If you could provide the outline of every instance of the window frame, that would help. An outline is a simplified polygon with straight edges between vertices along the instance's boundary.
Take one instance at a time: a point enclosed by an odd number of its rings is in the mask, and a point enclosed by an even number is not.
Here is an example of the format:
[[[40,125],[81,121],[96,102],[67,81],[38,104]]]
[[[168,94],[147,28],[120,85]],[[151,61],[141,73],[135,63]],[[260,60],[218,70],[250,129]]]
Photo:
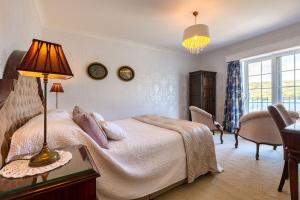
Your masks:
[[[279,103],[281,103],[282,94],[281,85],[281,57],[290,55],[294,55],[294,74],[295,72],[296,58],[295,54],[300,54],[300,49],[292,49],[294,50],[290,50],[282,52],[275,53],[263,56],[241,60],[242,64],[242,72],[243,76],[242,81],[244,90],[243,94],[244,104],[244,109],[245,113],[249,113],[249,77],[248,70],[249,64],[260,62],[267,60],[271,60],[271,70],[272,98],[272,104]],[[294,97],[296,100],[296,94],[294,88]],[[295,106],[295,111],[296,109],[296,103]],[[295,89],[295,84],[294,87]]]

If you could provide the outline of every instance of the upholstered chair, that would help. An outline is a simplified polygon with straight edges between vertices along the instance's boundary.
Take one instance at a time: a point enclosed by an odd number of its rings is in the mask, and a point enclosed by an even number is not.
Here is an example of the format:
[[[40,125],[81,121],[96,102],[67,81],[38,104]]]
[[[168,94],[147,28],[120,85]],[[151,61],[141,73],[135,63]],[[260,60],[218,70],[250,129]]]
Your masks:
[[[253,142],[256,143],[256,160],[259,160],[259,148],[261,144],[269,145],[273,146],[275,151],[278,146],[282,145],[282,139],[279,131],[274,121],[268,111],[254,111],[256,112],[251,112],[245,115],[240,118],[240,123],[239,127],[235,132],[235,140],[236,138],[235,148],[239,147],[238,146],[238,136]],[[289,111],[288,113],[292,120],[294,121],[299,118],[299,114],[297,112]]]
[[[222,145],[223,143],[223,128],[215,119],[213,115],[199,108],[194,106],[190,106],[189,109],[191,113],[191,117],[193,122],[201,123],[205,125],[211,130],[213,134],[216,132],[220,132],[220,140]]]
[[[280,104],[276,104],[278,105],[274,105],[268,106],[268,110],[274,121],[279,131],[283,142],[284,156],[284,166],[283,170],[282,175],[278,189],[279,192],[281,192],[284,185],[286,178],[287,180],[289,175],[288,168],[288,153],[286,145],[286,138],[284,134],[280,131],[282,130],[293,123],[293,121],[286,109]]]

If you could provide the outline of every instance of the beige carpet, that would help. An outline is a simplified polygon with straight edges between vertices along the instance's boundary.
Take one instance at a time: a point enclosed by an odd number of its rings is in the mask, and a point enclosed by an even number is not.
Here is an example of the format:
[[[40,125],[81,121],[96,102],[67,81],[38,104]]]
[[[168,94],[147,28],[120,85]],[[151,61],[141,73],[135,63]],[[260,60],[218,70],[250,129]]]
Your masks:
[[[220,174],[210,174],[200,177],[193,183],[180,186],[156,198],[156,200],[251,200],[286,200],[290,199],[289,188],[289,184],[287,180],[282,193],[278,192],[277,189],[281,176],[283,166],[282,147],[279,147],[275,152],[271,146],[261,145],[260,156],[260,161],[255,161],[255,151],[256,147],[254,143],[249,142],[240,138],[240,143],[239,148],[235,149],[234,146],[234,136],[232,135],[226,134],[224,138],[224,144],[219,144],[219,136],[217,133],[214,137],[216,145],[217,159],[225,171]]]

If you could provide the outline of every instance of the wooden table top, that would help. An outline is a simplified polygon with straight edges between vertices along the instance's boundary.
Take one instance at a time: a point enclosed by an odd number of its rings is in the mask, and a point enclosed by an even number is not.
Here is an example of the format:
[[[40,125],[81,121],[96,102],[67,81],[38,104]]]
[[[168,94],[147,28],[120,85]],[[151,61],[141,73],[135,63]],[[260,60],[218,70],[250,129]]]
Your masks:
[[[288,126],[282,130],[284,133],[287,133],[300,134],[300,121],[296,121],[296,122]]]

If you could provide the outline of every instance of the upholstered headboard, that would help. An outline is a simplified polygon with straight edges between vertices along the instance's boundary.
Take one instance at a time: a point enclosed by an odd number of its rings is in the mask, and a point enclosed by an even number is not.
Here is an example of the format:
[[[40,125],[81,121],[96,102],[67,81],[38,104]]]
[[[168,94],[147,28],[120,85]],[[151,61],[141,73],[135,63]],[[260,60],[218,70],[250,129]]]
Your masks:
[[[0,79],[0,146],[1,144],[0,168],[2,167],[7,156],[10,146],[11,139],[15,131],[22,126],[29,120],[43,111],[42,96],[42,92],[41,87],[40,80],[32,77],[28,77],[20,76],[16,70],[17,65],[21,62],[21,60],[26,52],[20,51],[14,51],[9,57],[6,64],[3,75],[3,79]]]

